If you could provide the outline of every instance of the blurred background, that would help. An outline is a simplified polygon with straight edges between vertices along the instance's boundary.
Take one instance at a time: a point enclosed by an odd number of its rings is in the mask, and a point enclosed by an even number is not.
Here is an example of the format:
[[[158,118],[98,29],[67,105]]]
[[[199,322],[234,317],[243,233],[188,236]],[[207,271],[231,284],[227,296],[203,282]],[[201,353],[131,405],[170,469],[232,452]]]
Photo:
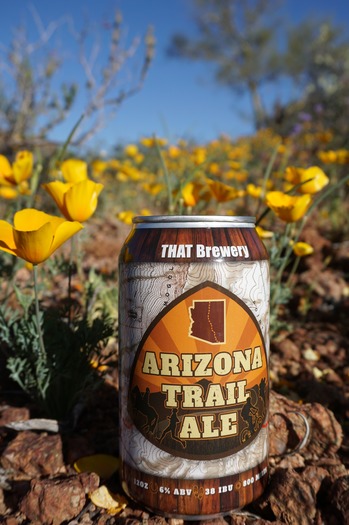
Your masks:
[[[263,127],[271,127],[278,133],[289,136],[306,120],[321,120],[325,128],[336,126],[335,134],[341,148],[347,144],[347,133],[349,62],[349,4],[341,0],[308,0],[304,2],[289,0],[177,0],[170,2],[159,0],[84,0],[52,2],[41,0],[6,2],[2,9],[2,28],[0,40],[0,129],[3,154],[35,140],[64,141],[83,114],[75,139],[76,144],[103,154],[115,146],[155,134],[173,142],[181,138],[198,142],[211,140],[222,134],[235,138],[252,133]]]

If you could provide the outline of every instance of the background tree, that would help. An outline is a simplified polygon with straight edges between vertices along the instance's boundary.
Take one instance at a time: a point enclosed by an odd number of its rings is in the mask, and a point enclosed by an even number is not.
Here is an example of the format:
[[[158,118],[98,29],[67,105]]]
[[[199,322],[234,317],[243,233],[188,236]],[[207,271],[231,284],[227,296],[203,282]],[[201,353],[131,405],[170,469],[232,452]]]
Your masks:
[[[207,61],[212,62],[215,70],[215,79],[221,84],[240,94],[246,91],[250,94],[253,112],[254,123],[257,129],[265,125],[266,119],[266,113],[261,94],[261,89],[263,85],[274,80],[280,76],[282,63],[280,53],[276,44],[278,21],[275,17],[275,0],[247,0],[243,2],[239,0],[193,0],[194,18],[198,31],[198,37],[190,38],[180,33],[173,35],[168,51],[169,55],[173,57]]]
[[[102,29],[109,34],[109,51],[106,57],[102,55],[97,36],[92,40],[93,32],[87,23],[82,30],[77,31],[71,19],[66,18],[52,22],[45,26],[36,11],[31,10],[38,36],[35,41],[30,40],[25,26],[18,27],[15,31],[14,37],[9,47],[2,45],[0,49],[0,130],[4,152],[9,152],[23,145],[33,145],[47,138],[49,133],[66,119],[77,104],[79,94],[79,105],[83,101],[81,113],[84,117],[80,132],[74,138],[74,143],[80,145],[96,134],[115,113],[122,103],[141,89],[154,55],[155,41],[152,28],[148,29],[143,41],[138,36],[128,46],[123,42],[122,17],[118,12],[109,26]],[[71,36],[75,44],[74,54],[75,72],[71,79],[60,82],[60,72],[67,50],[60,55],[54,45],[53,36],[63,29]],[[125,79],[124,71],[134,56],[142,43],[144,55],[135,77]]]
[[[334,26],[330,21],[308,20],[291,28],[280,10],[281,2],[274,0],[192,0],[193,14],[197,29],[197,37],[191,37],[178,33],[172,37],[168,52],[172,57],[211,62],[214,66],[215,77],[216,81],[238,93],[246,92],[250,94],[253,118],[256,129],[267,125],[276,126],[278,130],[287,133],[296,125],[299,112],[310,111],[312,115],[317,115],[333,124],[334,119],[343,119],[343,115],[347,114],[348,102],[349,43],[339,28]],[[274,107],[268,112],[263,102],[262,91],[267,83],[274,85]],[[297,94],[292,100],[289,96],[286,102],[281,100],[279,94],[281,90]]]
[[[348,38],[340,27],[335,27],[329,21],[307,20],[290,30],[288,34],[284,62],[284,74],[288,76],[296,87],[299,94],[298,98],[285,103],[278,111],[279,117],[281,109],[282,118],[277,118],[275,113],[271,115],[270,124],[277,124],[278,130],[285,134],[289,133],[297,124],[299,117],[321,123],[323,127],[330,129],[336,128],[335,138],[339,146],[349,142],[347,117],[349,108],[349,43]]]

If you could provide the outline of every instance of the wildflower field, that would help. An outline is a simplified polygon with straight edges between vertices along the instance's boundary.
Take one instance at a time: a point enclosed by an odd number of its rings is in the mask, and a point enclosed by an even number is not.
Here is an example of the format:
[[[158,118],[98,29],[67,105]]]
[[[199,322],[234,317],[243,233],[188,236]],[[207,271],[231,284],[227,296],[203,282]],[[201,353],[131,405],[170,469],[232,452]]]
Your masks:
[[[349,151],[338,146],[341,142],[330,130],[312,127],[306,122],[301,130],[285,139],[268,128],[236,140],[223,136],[205,145],[182,140],[172,144],[160,137],[145,137],[135,143],[116,147],[113,156],[82,158],[67,145],[46,159],[40,151],[20,150],[11,155],[0,155],[0,270],[1,274],[0,351],[0,515],[7,525],[36,523],[75,524],[167,523],[172,520],[154,516],[126,498],[118,480],[118,254],[136,215],[250,215],[256,217],[257,231],[269,251],[271,275],[270,315],[271,354],[270,365],[270,482],[267,490],[257,503],[216,523],[349,524],[348,490],[349,426],[348,306],[349,302]]]

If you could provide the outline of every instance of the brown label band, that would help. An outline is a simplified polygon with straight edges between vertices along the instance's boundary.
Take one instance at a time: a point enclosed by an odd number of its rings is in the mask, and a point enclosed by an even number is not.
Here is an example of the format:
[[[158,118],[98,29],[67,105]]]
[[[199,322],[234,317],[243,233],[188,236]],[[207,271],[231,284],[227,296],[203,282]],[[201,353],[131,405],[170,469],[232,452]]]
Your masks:
[[[209,479],[174,479],[156,476],[141,472],[123,462],[122,471],[123,486],[130,497],[154,512],[170,516],[192,517],[197,516],[209,516],[226,513],[230,511],[244,506],[258,498],[263,492],[266,486],[268,477],[268,463],[267,459],[257,466],[237,474]]]

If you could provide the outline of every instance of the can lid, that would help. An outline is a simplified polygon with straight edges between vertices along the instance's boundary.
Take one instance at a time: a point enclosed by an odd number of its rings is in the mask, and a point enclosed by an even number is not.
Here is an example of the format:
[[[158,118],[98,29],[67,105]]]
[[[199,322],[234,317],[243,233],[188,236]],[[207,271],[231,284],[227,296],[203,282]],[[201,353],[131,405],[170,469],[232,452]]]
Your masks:
[[[255,228],[255,217],[249,216],[232,216],[198,215],[190,216],[180,215],[155,215],[151,216],[137,216],[132,219],[137,228],[168,228],[172,227],[181,228],[200,228],[223,227]]]

